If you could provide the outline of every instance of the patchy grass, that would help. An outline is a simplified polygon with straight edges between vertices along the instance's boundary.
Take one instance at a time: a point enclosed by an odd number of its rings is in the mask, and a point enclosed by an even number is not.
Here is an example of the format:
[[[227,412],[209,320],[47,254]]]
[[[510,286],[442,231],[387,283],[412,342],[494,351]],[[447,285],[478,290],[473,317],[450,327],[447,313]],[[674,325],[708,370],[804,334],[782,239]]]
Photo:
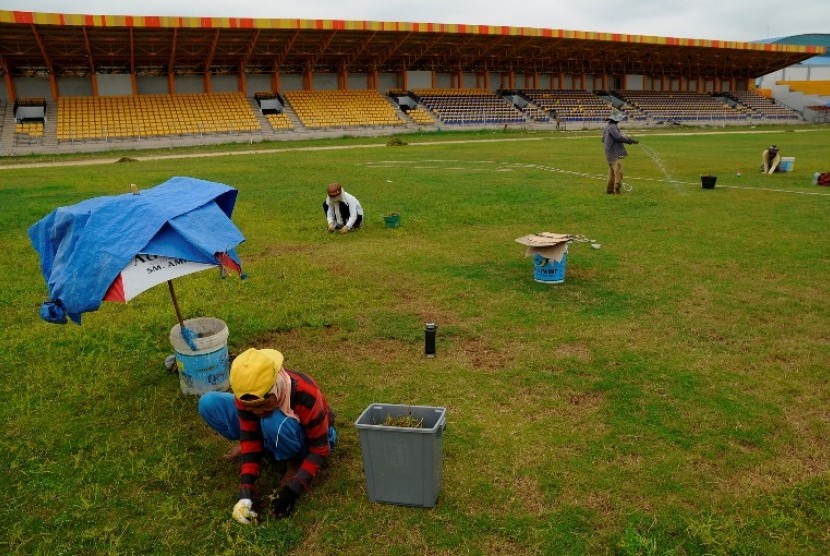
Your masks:
[[[7,501],[0,513],[0,552],[12,554],[505,554],[818,554],[830,543],[830,424],[826,366],[830,360],[827,225],[830,191],[809,184],[814,170],[826,170],[828,130],[810,127],[798,131],[763,129],[684,134],[639,133],[641,141],[660,156],[671,182],[644,150],[632,145],[624,169],[632,191],[622,196],[604,195],[604,162],[597,133],[441,133],[406,136],[407,149],[385,149],[387,138],[282,144],[246,154],[231,146],[234,156],[148,160],[142,152],[130,164],[0,169],[0,228],[11,269],[0,277],[0,391],[4,396],[0,486]],[[128,192],[131,182],[144,190],[179,174],[219,181],[240,189],[234,219],[248,239],[239,249],[249,279],[242,281],[206,272],[177,279],[177,294],[185,316],[217,316],[228,323],[233,354],[253,345],[283,350],[287,366],[315,375],[338,413],[340,445],[289,521],[262,517],[257,527],[241,527],[229,518],[237,490],[237,463],[220,459],[229,446],[200,423],[195,398],[181,394],[177,378],[163,369],[175,315],[165,288],[153,288],[126,305],[106,304],[78,325],[46,325],[37,315],[47,291],[25,229],[54,208],[94,196]],[[435,509],[372,504],[366,496],[358,433],[352,424],[369,403],[446,406],[442,489]],[[532,262],[513,239],[538,230],[586,235],[603,245],[571,244],[565,283],[553,286],[532,281]],[[337,180],[366,207],[365,228],[345,236],[328,234],[320,208],[327,183]],[[755,173],[763,147],[774,142],[796,159],[795,172],[765,177]],[[424,359],[423,323],[438,322],[436,359]],[[270,466],[262,480],[264,494],[279,481],[280,466]],[[382,214],[401,213],[400,228],[385,228]],[[702,190],[702,174],[719,176],[715,190]]]

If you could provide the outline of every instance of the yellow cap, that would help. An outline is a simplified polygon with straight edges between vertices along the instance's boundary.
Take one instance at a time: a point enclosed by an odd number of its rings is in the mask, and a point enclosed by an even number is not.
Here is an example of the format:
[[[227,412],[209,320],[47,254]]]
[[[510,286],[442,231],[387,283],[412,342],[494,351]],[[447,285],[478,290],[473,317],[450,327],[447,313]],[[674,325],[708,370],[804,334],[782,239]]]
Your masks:
[[[230,385],[235,396],[240,399],[247,395],[252,396],[256,399],[263,399],[268,392],[272,389],[276,381],[277,374],[283,365],[284,357],[280,352],[272,349],[262,349],[250,348],[234,359],[230,372]]]

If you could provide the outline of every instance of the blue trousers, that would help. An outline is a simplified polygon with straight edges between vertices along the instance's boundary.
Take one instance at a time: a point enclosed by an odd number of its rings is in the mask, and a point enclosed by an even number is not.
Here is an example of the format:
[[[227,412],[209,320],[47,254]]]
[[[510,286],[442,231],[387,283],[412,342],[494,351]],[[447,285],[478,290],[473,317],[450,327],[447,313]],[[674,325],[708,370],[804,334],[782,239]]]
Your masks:
[[[296,458],[305,458],[308,452],[307,441],[305,431],[301,424],[295,419],[287,417],[282,411],[276,409],[273,413],[261,419],[261,425],[264,447],[276,460],[281,461]],[[199,413],[205,423],[222,436],[230,440],[240,440],[239,420],[233,394],[224,392],[208,392],[199,399],[198,408]],[[332,426],[329,430],[329,444],[333,449],[336,439],[336,432]]]

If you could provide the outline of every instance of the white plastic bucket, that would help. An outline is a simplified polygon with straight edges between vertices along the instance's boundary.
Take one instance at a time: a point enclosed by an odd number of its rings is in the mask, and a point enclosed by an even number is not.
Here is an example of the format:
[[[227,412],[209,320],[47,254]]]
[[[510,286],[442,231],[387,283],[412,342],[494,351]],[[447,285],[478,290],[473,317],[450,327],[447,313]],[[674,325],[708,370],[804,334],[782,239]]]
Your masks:
[[[225,321],[207,316],[184,320],[185,327],[197,335],[193,342],[197,349],[193,350],[182,337],[180,324],[175,325],[170,332],[170,341],[176,353],[176,361],[179,373],[181,390],[185,394],[200,395],[210,391],[223,391],[229,388],[229,361],[227,343],[229,333]]]

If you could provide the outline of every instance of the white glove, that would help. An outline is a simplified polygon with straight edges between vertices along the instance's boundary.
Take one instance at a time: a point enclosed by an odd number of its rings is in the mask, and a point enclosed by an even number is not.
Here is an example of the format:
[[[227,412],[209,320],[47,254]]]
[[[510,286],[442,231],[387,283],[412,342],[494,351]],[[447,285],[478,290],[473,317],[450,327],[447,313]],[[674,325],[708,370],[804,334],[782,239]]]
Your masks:
[[[251,520],[257,517],[257,513],[252,510],[252,500],[250,499],[244,498],[239,500],[233,508],[232,517],[238,522],[242,524],[250,524]]]

